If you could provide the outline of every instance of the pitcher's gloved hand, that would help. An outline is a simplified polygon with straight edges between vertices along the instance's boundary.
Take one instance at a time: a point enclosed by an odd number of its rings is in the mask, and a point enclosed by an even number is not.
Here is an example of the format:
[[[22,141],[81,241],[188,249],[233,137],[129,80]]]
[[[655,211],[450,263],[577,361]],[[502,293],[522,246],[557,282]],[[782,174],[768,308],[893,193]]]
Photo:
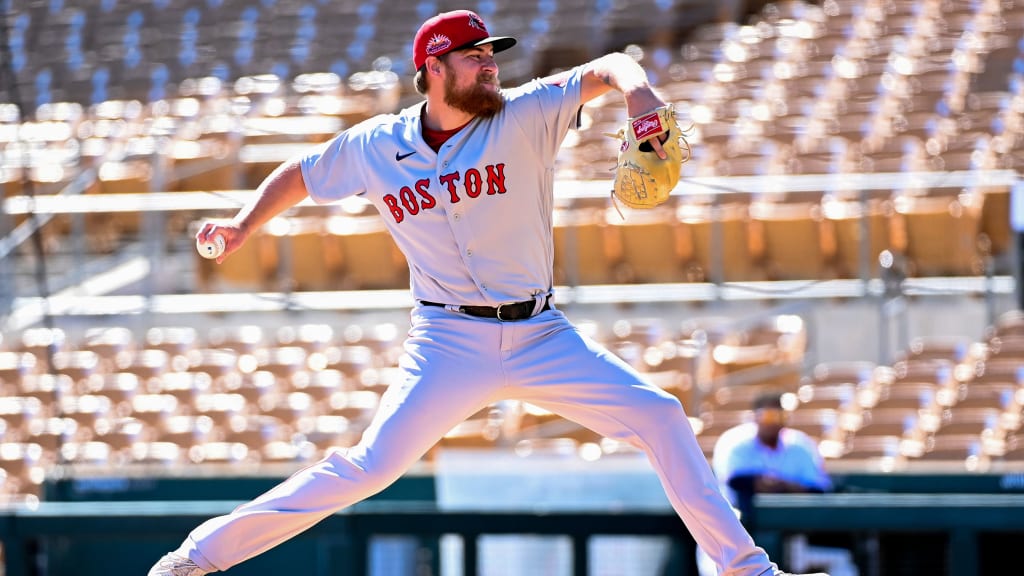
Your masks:
[[[625,127],[616,134],[607,134],[622,141],[617,159],[613,192],[614,197],[631,208],[650,208],[664,203],[679,181],[682,164],[690,159],[690,146],[678,124],[673,106],[667,105],[630,119]],[[658,140],[666,158],[659,157],[653,139]]]

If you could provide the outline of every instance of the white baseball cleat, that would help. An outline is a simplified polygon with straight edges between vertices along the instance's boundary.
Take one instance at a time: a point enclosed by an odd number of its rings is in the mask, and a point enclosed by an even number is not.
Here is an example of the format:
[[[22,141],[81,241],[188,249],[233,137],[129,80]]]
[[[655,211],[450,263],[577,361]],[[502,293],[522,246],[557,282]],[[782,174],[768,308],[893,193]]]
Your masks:
[[[189,559],[173,553],[168,553],[161,558],[149,571],[148,576],[203,576],[208,573],[202,569]]]

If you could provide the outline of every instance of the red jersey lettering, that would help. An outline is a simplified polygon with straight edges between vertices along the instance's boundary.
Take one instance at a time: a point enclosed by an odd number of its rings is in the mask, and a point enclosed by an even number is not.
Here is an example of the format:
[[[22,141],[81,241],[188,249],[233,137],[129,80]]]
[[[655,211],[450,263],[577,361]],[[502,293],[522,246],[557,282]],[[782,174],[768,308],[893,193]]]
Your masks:
[[[505,163],[498,163],[500,164],[486,166],[488,188],[487,193],[489,195],[506,193],[506,185],[504,171]]]
[[[393,194],[387,194],[382,199],[387,206],[393,217],[396,223],[401,223],[404,219],[404,213],[398,205],[398,201]]]
[[[427,210],[436,206],[436,200],[429,192],[429,187],[430,181],[426,179],[422,179],[416,182],[415,187],[416,192],[420,195],[421,198],[420,205],[423,210]]]
[[[455,182],[459,180],[460,175],[457,171],[452,173],[443,175],[439,179],[440,183],[446,187],[450,195],[450,199],[453,204],[461,201],[457,194]]]
[[[414,193],[407,185],[401,189],[399,194],[402,204],[407,212],[411,215],[417,215],[420,209],[420,206]]]
[[[482,178],[479,170],[474,168],[467,170],[465,179],[466,193],[470,198],[474,198],[478,197],[481,191]]]

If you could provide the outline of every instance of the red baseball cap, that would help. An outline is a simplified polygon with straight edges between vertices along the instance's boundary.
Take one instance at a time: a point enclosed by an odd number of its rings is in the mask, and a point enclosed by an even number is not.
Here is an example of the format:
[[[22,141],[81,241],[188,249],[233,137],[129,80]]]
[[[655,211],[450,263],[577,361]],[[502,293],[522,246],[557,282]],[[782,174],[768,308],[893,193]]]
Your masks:
[[[425,21],[416,33],[413,44],[415,69],[419,70],[424,64],[428,56],[440,56],[455,50],[492,43],[495,54],[514,46],[517,42],[515,38],[490,36],[483,21],[476,13],[466,10],[457,10],[439,14]]]

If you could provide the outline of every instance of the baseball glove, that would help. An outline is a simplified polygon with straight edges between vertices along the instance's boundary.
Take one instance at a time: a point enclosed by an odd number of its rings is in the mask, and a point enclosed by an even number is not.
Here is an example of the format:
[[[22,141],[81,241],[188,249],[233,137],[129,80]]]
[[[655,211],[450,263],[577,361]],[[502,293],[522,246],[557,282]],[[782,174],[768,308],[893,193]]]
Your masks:
[[[666,105],[645,114],[629,119],[626,126],[617,133],[607,135],[621,140],[615,172],[613,196],[630,208],[652,208],[665,202],[679,181],[682,164],[690,159],[690,146],[678,124],[673,106]],[[668,137],[661,145],[668,156],[665,160],[659,158],[649,141],[666,133]]]

